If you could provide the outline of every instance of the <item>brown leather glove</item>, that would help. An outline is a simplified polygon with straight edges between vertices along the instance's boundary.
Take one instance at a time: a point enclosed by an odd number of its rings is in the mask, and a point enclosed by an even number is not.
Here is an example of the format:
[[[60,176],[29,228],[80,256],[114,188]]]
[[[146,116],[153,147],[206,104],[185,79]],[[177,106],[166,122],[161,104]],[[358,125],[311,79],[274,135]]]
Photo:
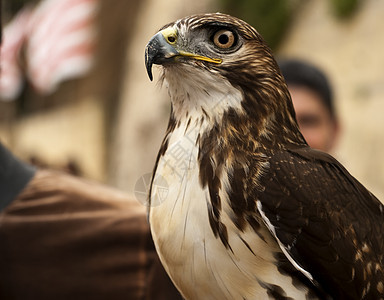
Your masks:
[[[39,170],[17,198],[0,213],[0,299],[145,299],[181,299],[162,267],[155,251],[146,218],[146,209],[138,202],[117,191],[98,184],[57,172]]]

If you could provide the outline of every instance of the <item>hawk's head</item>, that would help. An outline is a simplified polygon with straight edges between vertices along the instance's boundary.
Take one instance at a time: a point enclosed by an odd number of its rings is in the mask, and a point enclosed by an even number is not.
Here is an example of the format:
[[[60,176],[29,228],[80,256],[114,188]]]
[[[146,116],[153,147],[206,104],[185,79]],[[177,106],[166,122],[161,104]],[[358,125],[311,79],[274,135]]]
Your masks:
[[[229,111],[243,118],[251,118],[253,122],[273,133],[273,128],[283,125],[285,131],[298,136],[289,138],[303,142],[296,123],[295,116],[289,93],[283,78],[269,48],[255,29],[243,21],[234,17],[220,13],[189,16],[164,26],[149,42],[146,49],[146,65],[149,77],[152,81],[152,64],[158,64],[163,66],[163,77],[168,85],[173,107],[173,116],[176,120],[187,119],[192,115],[205,115],[213,120],[220,122],[223,115]]]

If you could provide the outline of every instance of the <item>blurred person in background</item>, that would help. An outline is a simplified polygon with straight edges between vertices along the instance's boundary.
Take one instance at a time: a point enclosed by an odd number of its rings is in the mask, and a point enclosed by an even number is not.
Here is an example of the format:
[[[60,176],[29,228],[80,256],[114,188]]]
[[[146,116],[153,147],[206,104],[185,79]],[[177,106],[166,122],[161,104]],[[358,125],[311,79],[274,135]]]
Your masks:
[[[318,68],[306,62],[299,60],[280,60],[279,65],[282,73],[287,83],[289,91],[291,95],[296,114],[296,117],[301,131],[310,147],[326,152],[331,152],[334,147],[339,135],[340,129],[339,123],[334,108],[332,88],[325,74]]]

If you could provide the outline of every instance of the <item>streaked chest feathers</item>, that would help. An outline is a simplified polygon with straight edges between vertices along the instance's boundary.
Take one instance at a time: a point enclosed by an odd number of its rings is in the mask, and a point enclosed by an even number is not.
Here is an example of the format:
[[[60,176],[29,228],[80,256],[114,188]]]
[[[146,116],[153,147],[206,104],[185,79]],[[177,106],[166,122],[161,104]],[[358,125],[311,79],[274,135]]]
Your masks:
[[[166,197],[160,205],[150,207],[150,221],[153,237],[162,262],[176,285],[187,299],[259,299],[268,298],[266,286],[282,286],[291,287],[289,296],[298,299],[305,297],[306,290],[303,286],[295,287],[292,282],[292,278],[280,273],[277,269],[276,262],[281,251],[255,210],[248,216],[243,215],[239,216],[232,198],[237,193],[234,189],[246,189],[245,185],[233,187],[234,182],[246,184],[245,180],[240,180],[235,176],[246,176],[248,166],[242,155],[227,150],[228,146],[219,133],[228,129],[221,126],[226,118],[228,106],[234,111],[240,110],[241,93],[223,81],[223,86],[210,87],[210,94],[192,86],[183,90],[188,96],[177,94],[181,91],[170,91],[170,95],[191,101],[179,106],[180,100],[173,98],[173,111],[167,135],[164,140],[154,176],[160,178],[167,183],[169,189]],[[151,199],[156,198],[156,193],[160,192],[154,183],[151,192]],[[200,78],[206,84],[197,86],[208,86],[210,78]],[[195,102],[200,106],[192,106]]]

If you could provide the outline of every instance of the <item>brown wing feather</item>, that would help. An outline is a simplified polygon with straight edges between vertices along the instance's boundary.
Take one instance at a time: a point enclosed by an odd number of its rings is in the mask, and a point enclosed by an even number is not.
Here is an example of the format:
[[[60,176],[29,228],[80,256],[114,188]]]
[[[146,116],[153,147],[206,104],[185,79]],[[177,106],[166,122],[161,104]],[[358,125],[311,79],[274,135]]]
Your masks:
[[[262,179],[262,183],[265,187],[264,191],[259,193],[257,197],[261,204],[262,211],[268,220],[277,237],[297,264],[310,273],[315,281],[334,298],[341,299],[361,299],[365,295],[369,298],[377,299],[384,296],[383,291],[384,276],[382,268],[384,249],[384,224],[383,205],[353,177],[332,157],[324,153],[307,148],[302,148],[278,152],[270,158],[270,171]]]

